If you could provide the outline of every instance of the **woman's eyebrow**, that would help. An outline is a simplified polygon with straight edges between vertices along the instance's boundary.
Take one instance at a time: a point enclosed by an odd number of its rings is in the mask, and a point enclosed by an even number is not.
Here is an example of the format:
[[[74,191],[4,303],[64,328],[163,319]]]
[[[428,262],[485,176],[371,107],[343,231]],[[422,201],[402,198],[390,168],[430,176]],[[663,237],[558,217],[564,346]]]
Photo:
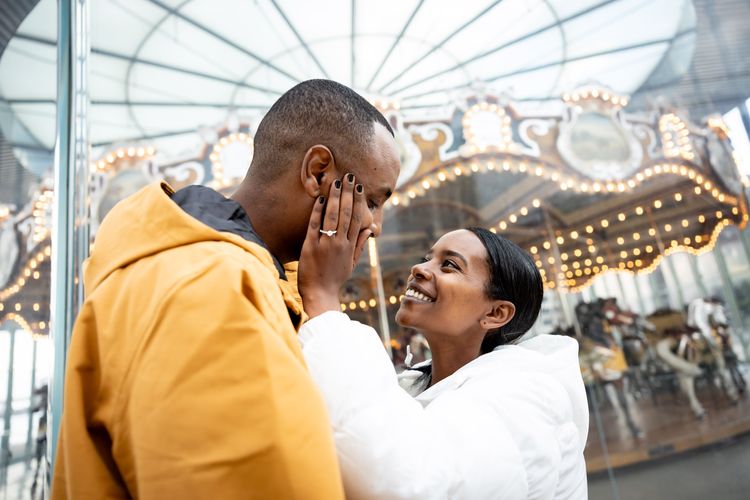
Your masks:
[[[466,258],[459,253],[451,250],[446,250],[444,253],[449,256],[455,257],[463,262],[465,266],[468,266],[468,262]]]

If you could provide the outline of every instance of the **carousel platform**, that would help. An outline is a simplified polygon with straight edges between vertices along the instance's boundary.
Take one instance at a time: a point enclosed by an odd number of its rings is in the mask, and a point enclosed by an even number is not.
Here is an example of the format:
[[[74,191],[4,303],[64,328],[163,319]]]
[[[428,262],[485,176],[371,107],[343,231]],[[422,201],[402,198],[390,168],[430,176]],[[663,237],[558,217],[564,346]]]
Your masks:
[[[605,436],[606,454],[597,428],[595,415],[591,412],[589,436],[585,453],[588,474],[606,471],[608,463],[613,469],[673,456],[720,442],[750,432],[750,390],[741,395],[738,404],[733,404],[717,389],[705,386],[697,390],[698,397],[707,411],[707,415],[702,419],[697,419],[690,410],[686,398],[681,392],[661,394],[656,398],[646,397],[631,402],[631,410],[634,420],[643,432],[642,438],[634,437],[625,420],[614,408],[607,406],[600,410],[603,431]]]

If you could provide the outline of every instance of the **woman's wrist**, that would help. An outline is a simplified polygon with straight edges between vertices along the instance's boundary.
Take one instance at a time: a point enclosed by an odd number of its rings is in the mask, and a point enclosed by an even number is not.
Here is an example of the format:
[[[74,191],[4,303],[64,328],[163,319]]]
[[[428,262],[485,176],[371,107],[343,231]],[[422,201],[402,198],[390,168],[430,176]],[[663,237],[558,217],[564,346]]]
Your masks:
[[[340,304],[338,298],[338,293],[333,293],[320,290],[310,291],[303,293],[302,295],[304,310],[310,318],[313,318],[329,311],[340,311]]]

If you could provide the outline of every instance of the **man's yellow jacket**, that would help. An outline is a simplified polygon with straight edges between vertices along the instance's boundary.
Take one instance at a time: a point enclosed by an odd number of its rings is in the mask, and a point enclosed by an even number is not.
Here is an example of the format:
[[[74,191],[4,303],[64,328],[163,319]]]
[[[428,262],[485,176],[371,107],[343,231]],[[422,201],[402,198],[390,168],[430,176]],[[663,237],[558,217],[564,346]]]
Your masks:
[[[171,187],[154,183],[118,204],[105,218],[85,270],[86,299],[77,318],[67,360],[64,405],[52,490],[53,500],[129,498],[154,499],[336,499],[344,496],[325,406],[308,373],[296,335],[304,315],[292,284],[282,279],[268,250],[238,235],[213,229],[184,212],[171,198]]]

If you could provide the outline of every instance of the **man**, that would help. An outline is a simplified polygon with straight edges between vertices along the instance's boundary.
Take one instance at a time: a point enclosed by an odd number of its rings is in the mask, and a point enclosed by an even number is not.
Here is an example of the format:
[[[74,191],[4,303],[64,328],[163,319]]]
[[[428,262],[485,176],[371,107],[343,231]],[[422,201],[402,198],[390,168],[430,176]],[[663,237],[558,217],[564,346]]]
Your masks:
[[[298,260],[314,202],[348,182],[361,184],[370,210],[360,204],[353,218],[361,222],[357,256],[368,237],[380,235],[383,205],[394,188],[399,171],[398,150],[386,118],[354,91],[331,81],[311,80],[293,87],[274,104],[257,128],[254,156],[247,176],[231,200],[205,187],[192,186],[175,193],[166,184],[149,186],[115,206],[103,223],[85,273],[86,298],[76,323],[67,363],[65,398],[52,492],[53,499],[139,498],[143,499],[338,498],[344,497],[332,437],[323,403],[306,369],[295,333],[305,318],[293,284],[287,281],[283,265]]]

